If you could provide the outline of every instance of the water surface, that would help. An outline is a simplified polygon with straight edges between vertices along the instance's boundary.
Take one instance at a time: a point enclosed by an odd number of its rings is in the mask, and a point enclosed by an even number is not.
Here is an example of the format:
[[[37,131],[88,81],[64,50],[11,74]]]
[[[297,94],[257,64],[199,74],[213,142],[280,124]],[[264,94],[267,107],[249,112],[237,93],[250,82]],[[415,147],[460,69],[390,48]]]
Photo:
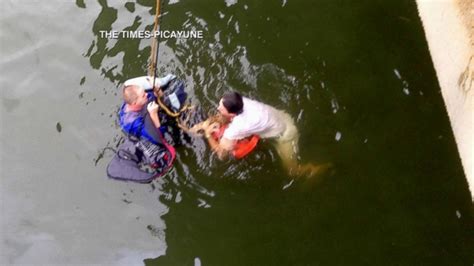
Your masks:
[[[293,180],[287,177],[276,153],[269,142],[263,142],[253,154],[241,161],[218,162],[201,139],[181,139],[174,168],[168,175],[146,186],[107,180],[104,168],[113,155],[104,147],[115,147],[122,136],[116,122],[116,113],[120,103],[120,86],[126,79],[146,74],[151,40],[100,38],[100,30],[152,30],[155,1],[90,1],[73,1],[1,1],[1,126],[2,264],[29,264],[200,265],[472,265],[474,242],[471,200],[414,1],[304,1],[300,0],[266,1],[163,1],[162,30],[203,30],[204,39],[167,39],[160,42],[159,73],[173,72],[186,82],[191,101],[208,109],[214,108],[223,92],[232,89],[286,111],[294,117],[300,132],[300,161],[305,162],[334,162],[335,172],[319,180]]]

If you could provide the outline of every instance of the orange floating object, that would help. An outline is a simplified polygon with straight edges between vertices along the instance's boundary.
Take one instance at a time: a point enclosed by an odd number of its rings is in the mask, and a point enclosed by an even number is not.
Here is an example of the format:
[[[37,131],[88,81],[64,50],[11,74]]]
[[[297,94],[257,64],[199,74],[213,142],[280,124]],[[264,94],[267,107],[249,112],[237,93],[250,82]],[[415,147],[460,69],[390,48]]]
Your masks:
[[[248,137],[237,141],[232,152],[233,156],[237,159],[240,159],[246,156],[255,149],[256,146],[260,138],[258,135],[252,135]],[[217,142],[223,135],[225,130],[228,126],[228,124],[227,124],[220,127],[219,131],[213,133],[212,136]]]

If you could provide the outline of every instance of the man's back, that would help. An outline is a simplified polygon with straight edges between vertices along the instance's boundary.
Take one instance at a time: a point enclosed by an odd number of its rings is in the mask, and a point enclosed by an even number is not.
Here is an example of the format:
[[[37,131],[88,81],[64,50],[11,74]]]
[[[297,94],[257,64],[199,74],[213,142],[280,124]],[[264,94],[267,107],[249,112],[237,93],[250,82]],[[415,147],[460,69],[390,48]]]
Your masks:
[[[244,97],[242,97],[243,101],[243,111],[240,115],[235,116],[224,133],[223,137],[231,140],[242,139],[255,134],[263,138],[269,138],[279,136],[285,129],[285,124],[281,122],[280,116],[283,112],[263,103]]]

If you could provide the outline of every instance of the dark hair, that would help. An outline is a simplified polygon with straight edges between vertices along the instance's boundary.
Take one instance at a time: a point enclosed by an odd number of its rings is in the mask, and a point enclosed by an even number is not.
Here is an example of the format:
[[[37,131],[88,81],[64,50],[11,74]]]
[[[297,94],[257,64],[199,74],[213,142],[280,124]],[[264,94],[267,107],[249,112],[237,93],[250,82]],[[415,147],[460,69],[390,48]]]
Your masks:
[[[227,92],[223,95],[222,99],[224,107],[226,108],[229,113],[232,113],[237,115],[243,112],[243,101],[242,97],[239,93],[231,91],[232,92]]]

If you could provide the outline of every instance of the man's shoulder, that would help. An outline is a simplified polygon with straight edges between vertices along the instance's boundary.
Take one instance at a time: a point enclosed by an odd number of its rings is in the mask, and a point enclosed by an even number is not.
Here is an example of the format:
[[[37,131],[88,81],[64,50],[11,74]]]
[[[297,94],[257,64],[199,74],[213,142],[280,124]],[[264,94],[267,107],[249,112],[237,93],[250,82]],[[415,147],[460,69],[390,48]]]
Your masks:
[[[244,105],[245,108],[245,105],[257,105],[264,104],[256,100],[245,97],[242,97],[242,98]]]
[[[244,97],[243,96],[244,109],[244,113],[246,113],[253,116],[257,115],[262,112],[267,112],[270,110],[276,109],[274,107],[260,101]]]
[[[130,124],[134,122],[138,119],[140,119],[143,117],[141,113],[142,112],[132,111],[127,111],[126,106],[123,106],[120,111],[119,113],[119,117],[121,124]]]

